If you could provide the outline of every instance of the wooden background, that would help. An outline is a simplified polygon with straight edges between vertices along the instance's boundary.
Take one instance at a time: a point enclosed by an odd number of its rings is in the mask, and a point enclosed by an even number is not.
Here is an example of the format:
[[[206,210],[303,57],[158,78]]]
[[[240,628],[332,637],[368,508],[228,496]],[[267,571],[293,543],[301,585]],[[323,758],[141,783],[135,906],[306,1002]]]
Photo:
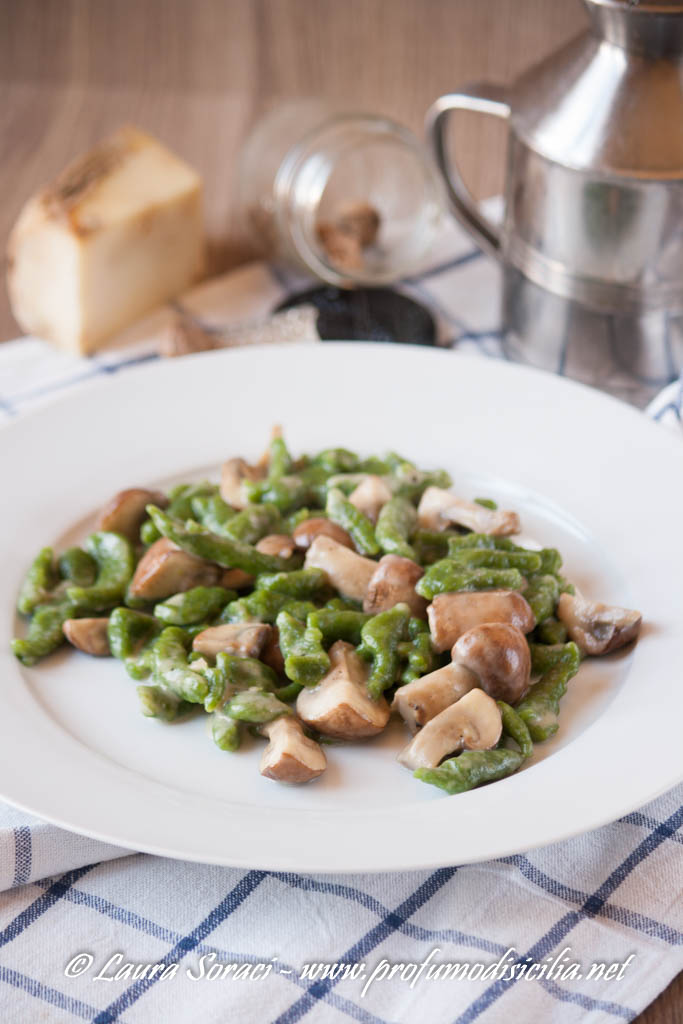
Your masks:
[[[308,95],[325,96],[348,107],[386,113],[420,131],[424,112],[434,98],[466,80],[487,79],[505,83],[583,28],[587,21],[579,0],[0,0],[0,238],[4,241],[24,200],[74,156],[124,121],[132,121],[158,135],[202,171],[206,186],[206,210],[214,272],[244,259],[249,247],[236,234],[231,215],[234,163],[242,142],[257,116],[282,99]],[[463,169],[477,196],[489,195],[500,188],[503,140],[496,122],[462,115],[458,129]],[[641,1018],[641,1024],[672,1024],[683,1021],[683,983],[680,977]],[[0,341],[17,335],[3,288],[0,297]],[[608,949],[596,951],[596,957],[607,957]]]

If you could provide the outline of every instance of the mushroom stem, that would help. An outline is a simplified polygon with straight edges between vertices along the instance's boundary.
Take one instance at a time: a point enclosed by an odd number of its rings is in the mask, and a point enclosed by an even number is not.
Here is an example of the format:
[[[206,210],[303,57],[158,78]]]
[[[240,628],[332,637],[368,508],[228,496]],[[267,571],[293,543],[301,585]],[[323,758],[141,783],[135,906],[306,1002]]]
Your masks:
[[[498,536],[505,536],[520,532],[520,518],[514,511],[501,509],[492,510],[477,503],[464,500],[448,491],[431,485],[424,492],[418,508],[418,523],[421,528],[438,531],[446,530],[450,524],[455,523],[475,532]]]
[[[413,735],[427,723],[479,684],[475,674],[465,667],[452,662],[447,665],[415,680],[397,690],[392,705],[392,710],[398,711]]]

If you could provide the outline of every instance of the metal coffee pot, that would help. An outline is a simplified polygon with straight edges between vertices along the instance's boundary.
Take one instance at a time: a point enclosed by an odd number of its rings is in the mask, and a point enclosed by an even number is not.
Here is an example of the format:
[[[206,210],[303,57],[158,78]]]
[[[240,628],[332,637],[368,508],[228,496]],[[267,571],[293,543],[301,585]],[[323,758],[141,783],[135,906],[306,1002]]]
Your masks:
[[[509,89],[479,82],[437,99],[427,115],[427,132],[455,214],[482,249],[498,258],[504,266],[503,307],[504,343],[512,356],[592,382],[640,403],[679,372],[683,358],[683,4],[667,0],[583,0],[591,19],[591,28],[525,74]],[[509,130],[504,216],[499,226],[485,217],[472,198],[454,162],[449,159],[444,128],[454,110],[476,111],[505,119]]]

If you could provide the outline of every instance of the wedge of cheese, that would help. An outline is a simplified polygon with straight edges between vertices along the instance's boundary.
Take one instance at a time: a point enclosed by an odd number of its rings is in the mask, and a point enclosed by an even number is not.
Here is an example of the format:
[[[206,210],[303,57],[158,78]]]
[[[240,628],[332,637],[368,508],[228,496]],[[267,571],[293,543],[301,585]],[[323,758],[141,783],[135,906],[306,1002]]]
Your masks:
[[[202,210],[202,181],[196,172],[152,137],[128,125],[67,168],[55,181],[27,202],[11,234],[8,249],[8,290],[14,315],[23,329],[73,352],[91,353],[122,329],[202,276],[205,249]]]

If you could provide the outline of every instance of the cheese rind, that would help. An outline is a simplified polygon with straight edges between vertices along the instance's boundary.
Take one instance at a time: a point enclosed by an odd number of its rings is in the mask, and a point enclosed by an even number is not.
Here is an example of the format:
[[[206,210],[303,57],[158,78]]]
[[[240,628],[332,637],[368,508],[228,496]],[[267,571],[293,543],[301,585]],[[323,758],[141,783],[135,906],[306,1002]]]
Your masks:
[[[182,291],[202,275],[205,249],[202,209],[202,184],[198,174],[153,138],[131,127],[127,127],[69,166],[57,180],[27,202],[11,234],[8,249],[8,287],[13,313],[23,329],[68,350],[87,354],[101,347],[106,340],[157,306]]]

